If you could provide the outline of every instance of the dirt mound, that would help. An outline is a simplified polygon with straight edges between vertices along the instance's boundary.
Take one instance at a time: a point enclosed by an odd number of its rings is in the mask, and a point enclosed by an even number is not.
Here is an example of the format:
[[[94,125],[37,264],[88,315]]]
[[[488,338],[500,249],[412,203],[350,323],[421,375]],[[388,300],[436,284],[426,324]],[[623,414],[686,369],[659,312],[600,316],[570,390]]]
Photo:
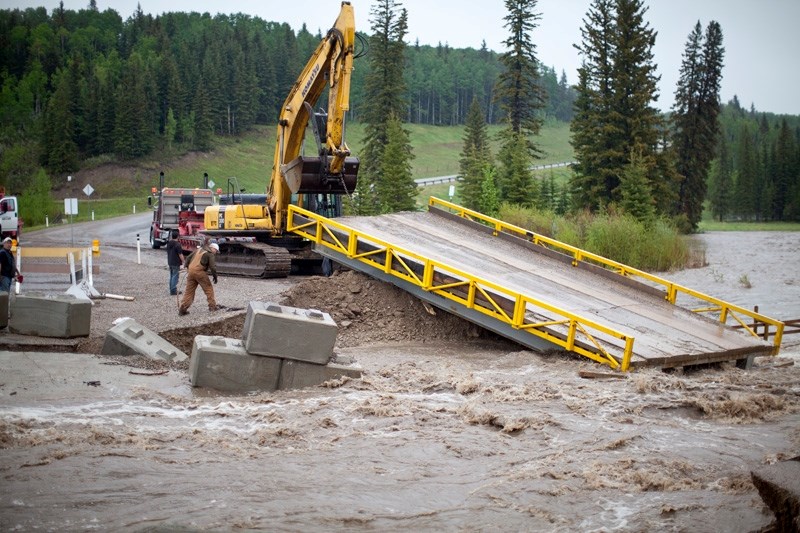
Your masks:
[[[365,344],[403,341],[450,340],[461,340],[481,337],[496,338],[493,334],[467,321],[428,305],[406,292],[388,283],[383,282],[354,271],[342,271],[328,277],[316,277],[300,282],[285,293],[282,304],[294,307],[316,309],[329,313],[339,326],[338,346],[357,346]]]

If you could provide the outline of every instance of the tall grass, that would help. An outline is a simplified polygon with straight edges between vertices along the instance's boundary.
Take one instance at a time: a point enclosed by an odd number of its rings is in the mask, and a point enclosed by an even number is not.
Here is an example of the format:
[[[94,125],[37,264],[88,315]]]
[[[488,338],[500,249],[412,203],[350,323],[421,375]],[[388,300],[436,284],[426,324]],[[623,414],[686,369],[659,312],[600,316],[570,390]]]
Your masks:
[[[689,264],[691,257],[689,246],[685,239],[666,221],[660,220],[651,225],[646,225],[629,216],[617,214],[607,214],[593,215],[583,211],[575,215],[559,216],[551,212],[538,210],[505,204],[501,208],[498,218],[510,223],[638,269],[648,271],[663,272],[685,268]]]

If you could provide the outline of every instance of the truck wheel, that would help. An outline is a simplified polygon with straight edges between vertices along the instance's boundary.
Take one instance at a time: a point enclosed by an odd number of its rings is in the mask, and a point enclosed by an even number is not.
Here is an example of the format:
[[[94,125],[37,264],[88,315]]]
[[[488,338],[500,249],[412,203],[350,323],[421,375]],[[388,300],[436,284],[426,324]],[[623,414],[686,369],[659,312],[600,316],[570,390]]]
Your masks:
[[[161,242],[157,239],[155,239],[153,230],[151,227],[149,239],[150,239],[150,244],[153,249],[159,249],[161,245]]]

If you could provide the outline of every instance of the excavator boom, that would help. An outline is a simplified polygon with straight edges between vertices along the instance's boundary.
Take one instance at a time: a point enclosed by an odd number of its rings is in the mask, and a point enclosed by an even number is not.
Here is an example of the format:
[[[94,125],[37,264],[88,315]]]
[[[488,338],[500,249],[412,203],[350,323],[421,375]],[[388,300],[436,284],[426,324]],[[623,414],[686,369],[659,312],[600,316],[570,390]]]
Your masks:
[[[266,197],[262,200],[250,197],[245,201],[237,184],[228,202],[206,208],[201,239],[215,239],[220,246],[217,264],[219,272],[244,276],[283,277],[292,272],[310,271],[322,264],[322,258],[312,252],[309,240],[285,231],[288,206],[293,202],[326,217],[338,216],[341,212],[341,195],[353,193],[360,161],[351,154],[344,140],[345,115],[349,108],[349,96],[356,38],[354,13],[350,2],[345,1],[334,24],[319,44],[292,87],[280,111],[273,165]],[[315,152],[312,156],[302,153],[307,128],[313,133]],[[327,111],[315,112],[314,107],[327,87],[328,91]]]
[[[268,194],[277,232],[282,232],[285,222],[286,210],[293,194],[349,194],[355,189],[359,160],[351,156],[344,139],[345,115],[349,108],[349,96],[355,44],[355,16],[350,2],[342,2],[340,13],[333,26],[318,46],[290,91],[282,107],[278,125],[274,161]],[[313,156],[302,155],[301,151],[306,130],[310,120],[316,142],[317,154]],[[329,91],[327,114],[314,114],[313,107],[327,85]]]

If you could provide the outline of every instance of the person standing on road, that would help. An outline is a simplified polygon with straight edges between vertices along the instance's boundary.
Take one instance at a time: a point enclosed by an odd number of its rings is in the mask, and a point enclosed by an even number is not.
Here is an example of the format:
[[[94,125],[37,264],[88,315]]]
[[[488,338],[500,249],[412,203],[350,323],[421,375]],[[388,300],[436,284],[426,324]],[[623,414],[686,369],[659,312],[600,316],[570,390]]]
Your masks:
[[[219,246],[215,243],[211,243],[209,246],[200,248],[193,252],[186,258],[187,276],[187,283],[185,292],[181,301],[178,314],[181,316],[188,314],[188,308],[192,305],[194,298],[196,289],[198,285],[203,289],[208,301],[208,306],[210,311],[216,311],[218,307],[215,300],[214,290],[209,277],[209,273],[213,279],[213,284],[217,283],[216,261],[215,256],[219,251]]]
[[[12,281],[18,278],[19,274],[20,274],[16,267],[16,263],[12,250],[12,241],[11,237],[5,237],[2,242],[2,249],[0,249],[0,289],[6,292],[10,292]]]
[[[179,294],[178,289],[178,285],[180,269],[184,262],[184,253],[181,244],[177,239],[179,233],[177,229],[173,229],[170,235],[170,239],[166,244],[167,260],[170,274],[169,283],[169,287],[170,295],[175,295]]]

